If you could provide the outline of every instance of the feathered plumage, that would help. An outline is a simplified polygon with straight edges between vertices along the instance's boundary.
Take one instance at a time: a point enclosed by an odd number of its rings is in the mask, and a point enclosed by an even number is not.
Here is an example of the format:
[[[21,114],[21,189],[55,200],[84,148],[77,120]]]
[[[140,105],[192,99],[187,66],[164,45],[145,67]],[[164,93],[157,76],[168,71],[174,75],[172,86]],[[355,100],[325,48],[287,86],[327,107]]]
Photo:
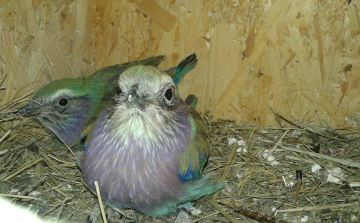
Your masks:
[[[161,61],[165,59],[165,56],[161,56],[151,57],[146,59],[107,67],[103,68],[87,77],[67,78],[53,81],[45,85],[36,92],[33,97],[33,101],[21,108],[15,113],[19,115],[34,117],[49,130],[53,132],[68,144],[74,144],[91,133],[94,122],[101,111],[108,106],[116,90],[118,77],[128,68],[141,64],[145,65],[158,66]],[[178,84],[183,76],[196,65],[197,59],[195,53],[186,58],[177,66],[166,71]],[[79,135],[83,132],[82,137]]]
[[[223,186],[224,182],[215,183],[206,175],[201,177],[203,168],[207,161],[209,154],[209,145],[206,140],[206,128],[199,115],[194,109],[196,99],[192,96],[187,100],[188,105],[179,97],[175,83],[167,74],[154,67],[140,65],[128,69],[119,78],[117,93],[111,106],[102,112],[97,119],[92,135],[89,140],[88,149],[80,158],[80,165],[83,170],[85,181],[94,189],[94,181],[98,181],[102,197],[110,204],[120,208],[133,208],[155,217],[165,215],[174,211],[179,204],[198,199],[204,195],[212,193]]]

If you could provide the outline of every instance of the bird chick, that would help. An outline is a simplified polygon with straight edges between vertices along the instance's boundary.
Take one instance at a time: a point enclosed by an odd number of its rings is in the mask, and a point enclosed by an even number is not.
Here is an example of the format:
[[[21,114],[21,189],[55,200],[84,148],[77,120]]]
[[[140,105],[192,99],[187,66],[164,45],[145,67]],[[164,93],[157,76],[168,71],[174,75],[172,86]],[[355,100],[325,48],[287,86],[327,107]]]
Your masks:
[[[154,66],[158,66],[165,56],[160,56],[152,57],[142,60],[129,62],[124,64],[120,64],[103,68],[87,77],[67,78],[53,81],[43,86],[35,93],[31,102],[16,111],[15,114],[23,116],[33,117],[41,123],[49,132],[53,133],[69,145],[76,144],[80,144],[80,141],[92,132],[93,124],[101,111],[108,106],[113,96],[117,86],[117,79],[124,71],[130,67],[141,64]],[[184,75],[195,66],[197,61],[196,54],[192,54],[184,59],[179,65],[166,71],[169,76],[175,80],[177,85]]]
[[[119,77],[117,93],[111,106],[100,113],[88,143],[88,150],[80,156],[80,166],[83,172],[85,181],[91,188],[95,188],[94,182],[98,181],[102,198],[106,200],[108,204],[121,208],[132,208],[149,215],[157,217],[169,214],[175,211],[177,206],[186,202],[198,199],[223,187],[224,182],[216,183],[210,179],[209,174],[202,176],[202,172],[209,156],[209,145],[206,139],[206,128],[200,116],[194,109],[191,102],[187,104],[180,98],[175,84],[171,77],[164,72],[152,66],[137,65],[128,69]]]

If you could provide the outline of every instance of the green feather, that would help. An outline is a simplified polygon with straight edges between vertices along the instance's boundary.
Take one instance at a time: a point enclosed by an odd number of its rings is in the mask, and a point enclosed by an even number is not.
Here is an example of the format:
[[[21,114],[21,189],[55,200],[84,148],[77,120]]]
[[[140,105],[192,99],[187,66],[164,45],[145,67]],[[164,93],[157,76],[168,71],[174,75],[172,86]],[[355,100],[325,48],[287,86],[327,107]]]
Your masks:
[[[80,136],[85,137],[89,135],[92,131],[93,124],[100,112],[108,106],[116,92],[119,75],[129,68],[140,64],[153,66],[157,66],[166,58],[163,54],[159,56],[152,57],[142,60],[121,64],[106,67],[99,70],[87,77],[67,78],[53,81],[40,88],[34,95],[33,100],[40,103],[30,103],[19,109],[15,114],[33,117],[37,118],[49,130],[53,131],[59,135],[59,133],[67,133],[74,136],[73,138],[69,137],[67,143],[79,143],[78,139],[74,139]],[[168,70],[167,73],[178,83],[184,75],[196,65],[197,60],[195,53],[186,58],[177,66]],[[77,126],[83,132],[82,134],[76,130],[74,131],[73,127],[66,129],[65,125],[59,126],[64,120],[70,123],[76,122],[73,117],[80,117],[79,108],[75,106],[77,101],[81,101],[85,107],[81,117],[82,124]],[[74,107],[62,111],[58,109],[59,105],[60,96],[67,97]],[[82,144],[80,148],[84,146]]]
[[[196,66],[198,60],[196,55],[195,53],[188,56],[177,65],[177,66],[170,69],[166,71],[165,72],[169,74],[172,78],[177,87],[180,82],[181,82],[183,76],[184,76],[191,70]]]
[[[149,214],[152,216],[156,217],[163,216],[168,214],[178,207],[178,205],[185,203],[189,201],[197,200],[198,199],[205,195],[211,194],[225,186],[226,181],[224,180],[223,180],[219,182],[215,182],[211,179],[210,178],[210,174],[206,174],[199,179],[194,181],[190,181],[186,182],[185,191],[184,189],[184,194],[177,200],[170,201],[163,205],[153,210],[154,211]]]
[[[193,95],[189,95],[185,101],[188,106],[190,115],[188,119],[189,119],[191,126],[191,139],[187,149],[182,155],[180,161],[180,165],[179,172],[181,175],[185,175],[189,168],[194,171],[194,175],[192,176],[189,175],[188,178],[192,179],[197,176],[200,176],[208,158],[210,151],[210,146],[206,138],[207,132],[207,128],[198,112],[195,111],[195,107],[197,102],[197,98]]]

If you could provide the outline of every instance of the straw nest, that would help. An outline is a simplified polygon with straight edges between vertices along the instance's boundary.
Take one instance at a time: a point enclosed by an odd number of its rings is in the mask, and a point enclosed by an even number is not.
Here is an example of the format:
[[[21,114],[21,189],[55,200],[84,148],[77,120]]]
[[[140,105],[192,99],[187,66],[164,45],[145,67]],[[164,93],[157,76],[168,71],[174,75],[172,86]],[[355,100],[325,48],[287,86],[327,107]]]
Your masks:
[[[193,221],[203,222],[360,222],[360,210],[359,206],[360,192],[359,130],[355,128],[334,129],[326,125],[320,126],[288,119],[273,110],[276,119],[281,127],[277,128],[237,124],[231,121],[212,122],[208,113],[204,118],[209,128],[209,140],[211,144],[211,156],[204,172],[211,172],[213,179],[226,178],[227,182],[225,187],[214,194],[206,196],[195,202],[191,217]],[[98,198],[89,191],[82,179],[82,175],[71,147],[66,146],[45,131],[35,120],[15,117],[10,113],[24,102],[23,97],[0,107],[0,193],[18,205],[26,207],[33,212],[37,212],[40,217],[57,222],[81,222],[98,210]],[[121,211],[122,215],[105,207],[110,222],[133,222],[137,220],[145,222],[173,222],[175,217],[171,216],[155,219],[137,214],[131,210]]]

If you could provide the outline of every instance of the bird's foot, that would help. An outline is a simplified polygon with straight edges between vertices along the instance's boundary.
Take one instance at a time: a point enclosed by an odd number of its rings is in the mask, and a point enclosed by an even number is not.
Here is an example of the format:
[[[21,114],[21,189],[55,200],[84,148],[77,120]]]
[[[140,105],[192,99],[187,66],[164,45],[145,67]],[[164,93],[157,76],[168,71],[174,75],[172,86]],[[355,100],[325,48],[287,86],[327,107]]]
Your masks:
[[[193,206],[193,203],[191,202],[187,202],[185,203],[184,203],[178,206],[177,208],[178,210],[180,209],[184,211],[189,213],[190,215],[190,211]]]
[[[190,216],[190,213],[185,210],[184,208],[181,208],[177,210],[176,218],[174,223],[191,223],[193,222]]]
[[[174,223],[191,223],[193,222],[190,216],[191,214],[191,213],[190,209],[192,208],[192,204],[191,202],[187,202],[187,203],[182,204],[178,206],[176,213],[176,218]]]

